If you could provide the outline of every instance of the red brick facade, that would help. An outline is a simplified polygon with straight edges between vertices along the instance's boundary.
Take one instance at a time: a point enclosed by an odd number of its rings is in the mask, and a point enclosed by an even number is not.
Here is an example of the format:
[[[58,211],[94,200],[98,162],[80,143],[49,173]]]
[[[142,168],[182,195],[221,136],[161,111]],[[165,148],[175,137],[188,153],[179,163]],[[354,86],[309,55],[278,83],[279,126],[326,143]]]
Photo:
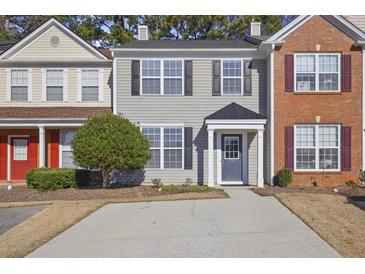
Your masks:
[[[275,75],[274,96],[275,111],[274,115],[275,131],[274,135],[275,163],[274,170],[275,174],[285,166],[285,143],[284,139],[285,127],[292,126],[296,124],[316,124],[316,116],[320,116],[320,124],[340,124],[344,126],[350,126],[352,130],[352,148],[351,171],[327,172],[294,172],[293,183],[300,185],[312,185],[314,181],[319,185],[339,185],[349,180],[357,180],[361,166],[362,114],[362,53],[360,48],[354,46],[355,41],[322,17],[314,16],[287,36],[283,45],[276,48],[274,56]],[[285,55],[299,52],[332,52],[346,54],[351,54],[352,64],[352,92],[330,92],[323,94],[312,92],[305,93],[285,92]],[[317,51],[316,45],[320,45],[320,51]]]

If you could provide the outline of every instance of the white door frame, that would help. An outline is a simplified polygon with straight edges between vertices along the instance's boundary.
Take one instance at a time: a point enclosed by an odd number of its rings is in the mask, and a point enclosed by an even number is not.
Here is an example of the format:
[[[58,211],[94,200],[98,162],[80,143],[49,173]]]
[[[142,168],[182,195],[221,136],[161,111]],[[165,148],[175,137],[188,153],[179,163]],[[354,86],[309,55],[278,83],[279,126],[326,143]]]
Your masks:
[[[216,160],[217,158],[216,165],[216,179],[218,185],[248,185],[248,152],[247,135],[247,131],[237,130],[217,130],[216,147]],[[242,135],[241,141],[242,153],[241,155],[242,159],[242,181],[222,181],[222,149],[221,145],[222,143],[222,135],[230,135],[229,134]]]
[[[14,138],[28,138],[27,146],[29,147],[29,141],[30,135],[8,135],[7,144],[7,181],[11,181],[11,139]]]

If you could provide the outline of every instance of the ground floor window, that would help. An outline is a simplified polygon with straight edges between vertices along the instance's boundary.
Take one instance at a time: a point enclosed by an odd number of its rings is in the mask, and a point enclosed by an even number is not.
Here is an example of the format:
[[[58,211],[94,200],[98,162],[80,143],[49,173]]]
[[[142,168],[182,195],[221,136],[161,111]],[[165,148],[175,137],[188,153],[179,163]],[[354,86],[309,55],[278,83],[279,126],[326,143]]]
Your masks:
[[[295,157],[296,161],[295,166],[297,170],[339,170],[340,166],[340,152],[339,148],[340,140],[340,125],[295,125]]]
[[[183,169],[183,127],[143,127],[142,132],[148,139],[150,143],[151,158],[147,164],[145,168],[156,169]]]
[[[75,130],[64,130],[66,131],[61,131],[61,166],[65,168],[75,168],[76,166],[73,159],[73,153],[71,143],[75,134]]]

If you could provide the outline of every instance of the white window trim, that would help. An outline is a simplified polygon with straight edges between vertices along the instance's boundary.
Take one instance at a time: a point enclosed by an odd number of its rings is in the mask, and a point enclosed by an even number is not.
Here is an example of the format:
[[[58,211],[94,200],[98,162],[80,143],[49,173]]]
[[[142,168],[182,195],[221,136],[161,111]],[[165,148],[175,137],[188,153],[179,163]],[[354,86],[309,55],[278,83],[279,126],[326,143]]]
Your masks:
[[[294,127],[294,171],[303,172],[336,172],[341,171],[341,125],[337,124],[295,124]],[[304,148],[315,149],[315,169],[298,169],[297,166],[297,162],[296,158],[297,154],[296,135],[297,126],[314,126],[315,128],[315,146],[313,147],[306,147]],[[319,144],[319,126],[337,126],[338,128],[338,147],[320,147]],[[336,169],[320,169],[319,166],[319,149],[321,148],[334,148],[338,149],[338,168]]]
[[[6,88],[6,101],[9,102],[19,103],[22,102],[31,102],[32,100],[32,70],[31,68],[17,67],[15,68],[7,68],[6,71],[6,79],[7,83]],[[11,74],[12,70],[26,70],[28,74],[27,77],[28,77],[27,90],[28,90],[27,99],[26,101],[12,101],[11,98],[11,86],[12,88],[11,79]]]
[[[221,96],[238,96],[243,95],[244,87],[244,76],[243,59],[234,58],[231,58],[227,59],[221,59],[221,68],[220,66],[221,74]],[[224,61],[240,61],[241,75],[242,76],[224,76],[223,73],[223,65]],[[224,79],[240,79],[241,81],[241,90],[240,94],[228,94],[224,93],[223,87],[224,87],[223,83]]]
[[[67,132],[71,131],[75,132],[78,130],[76,129],[64,129],[59,131],[59,167],[62,168],[63,166],[62,162],[63,152],[64,149],[62,148],[64,147],[62,143],[62,136],[63,132]],[[71,152],[69,151],[73,152],[72,147],[70,147],[70,150],[66,150],[64,151]]]
[[[184,96],[185,85],[185,68],[185,64],[184,59],[180,58],[143,58],[145,59],[140,59],[140,96],[159,96],[163,95],[170,96]],[[164,73],[164,61],[182,61],[182,74],[180,77],[176,76],[165,76]],[[142,75],[143,61],[151,61],[153,60],[160,61],[160,76],[144,76]],[[182,81],[182,90],[181,94],[165,94],[164,91],[164,79],[181,79]],[[142,85],[143,79],[159,79],[160,81],[160,93],[158,94],[144,94],[143,92]]]
[[[68,85],[67,86],[68,78],[68,69],[66,68],[59,68],[54,67],[50,68],[43,68],[41,72],[42,74],[42,102],[52,103],[67,102],[68,100],[68,89],[67,91]],[[63,89],[63,100],[59,101],[48,101],[47,98],[47,71],[50,70],[61,70],[63,74],[63,81],[62,85]]]
[[[78,79],[78,84],[77,101],[79,102],[86,103],[90,103],[101,102],[104,100],[103,97],[103,69],[99,68],[91,67],[82,67],[84,68],[79,68],[77,69]],[[98,100],[96,101],[83,101],[82,98],[82,86],[83,88],[82,81],[82,71],[84,70],[97,70],[98,72],[98,85],[97,83],[98,89]],[[102,76],[102,80],[101,78]]]
[[[185,160],[185,141],[184,137],[185,139],[184,133],[185,135],[184,125],[182,124],[142,124],[141,123],[140,128],[141,133],[143,128],[160,128],[160,146],[159,148],[155,147],[149,149],[160,149],[160,168],[144,168],[144,170],[183,170],[185,169],[184,162],[185,164],[184,158]],[[181,149],[182,151],[182,167],[180,168],[165,168],[164,165],[164,149],[165,151],[164,142],[164,128],[181,128],[182,130],[182,144],[181,148],[179,147],[169,147],[166,149]]]
[[[294,56],[294,92],[301,93],[324,93],[337,92],[341,92],[341,72],[342,68],[341,67],[342,63],[341,54],[339,53],[328,53],[314,52],[312,53],[295,53]],[[319,90],[319,58],[320,54],[321,56],[326,55],[337,55],[338,57],[338,89],[336,90]],[[297,90],[297,84],[296,57],[299,56],[308,56],[310,55],[314,55],[315,57],[315,90]],[[308,72],[308,74],[314,74],[309,72]]]

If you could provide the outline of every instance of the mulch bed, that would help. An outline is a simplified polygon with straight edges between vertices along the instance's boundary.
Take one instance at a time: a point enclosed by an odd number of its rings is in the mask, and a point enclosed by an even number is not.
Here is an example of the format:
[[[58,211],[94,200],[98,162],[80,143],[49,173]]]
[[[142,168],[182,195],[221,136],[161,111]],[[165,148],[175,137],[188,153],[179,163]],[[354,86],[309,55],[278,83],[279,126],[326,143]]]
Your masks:
[[[331,187],[325,187],[303,186],[290,186],[286,187],[272,186],[266,186],[263,188],[251,188],[254,192],[262,196],[274,196],[280,193],[304,193],[319,194],[340,195],[348,197],[365,197],[365,187],[352,188],[347,186]]]
[[[5,188],[0,188],[0,203],[17,202],[40,201],[65,200],[83,200],[106,199],[111,199],[143,197],[166,195],[167,193],[160,191],[156,188],[149,186],[141,186],[125,187],[109,189],[104,189],[100,188],[94,189],[72,189],[74,188],[45,192],[41,192],[34,189],[30,189],[26,186],[15,186],[10,192]]]

